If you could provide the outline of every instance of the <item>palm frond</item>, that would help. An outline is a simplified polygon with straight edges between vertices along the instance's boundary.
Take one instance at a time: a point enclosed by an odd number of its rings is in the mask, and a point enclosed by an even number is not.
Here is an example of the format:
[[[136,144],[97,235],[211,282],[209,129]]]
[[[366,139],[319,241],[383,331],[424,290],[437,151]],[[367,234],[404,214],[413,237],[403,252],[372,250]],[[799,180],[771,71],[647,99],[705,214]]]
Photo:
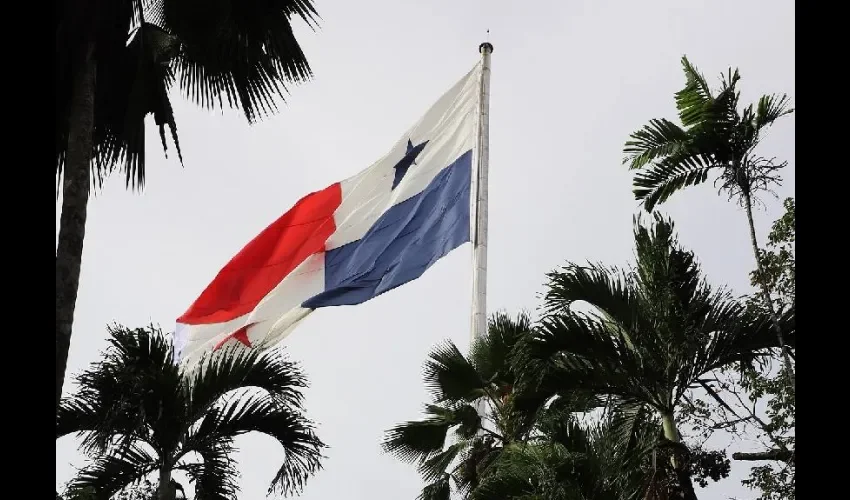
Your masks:
[[[581,460],[581,454],[574,454],[557,443],[519,443],[506,447],[487,475],[483,479],[481,485],[470,493],[470,500],[489,500],[493,499],[526,500],[532,499],[571,500],[581,498],[581,482],[569,480],[562,473],[567,470],[574,470]]]
[[[92,406],[91,402],[80,398],[63,398],[60,404],[57,414],[57,423],[56,438],[58,439],[69,434],[88,432],[94,431],[100,423],[97,409]]]
[[[644,224],[640,216],[636,217],[634,223],[635,255],[636,259],[635,278],[636,295],[642,300],[643,311],[660,315],[673,311],[669,310],[676,306],[676,302],[688,302],[700,292],[700,285],[704,282],[693,253],[679,248],[673,221],[656,212],[649,224]]]
[[[629,333],[615,326],[606,324],[578,313],[551,315],[542,320],[531,346],[535,359],[548,360],[550,366],[545,384],[550,387],[556,387],[561,391],[589,391],[601,396],[614,395],[626,398],[635,398],[657,406],[665,406],[665,380],[657,359],[661,354],[633,341]]]
[[[177,43],[176,39],[161,28],[150,23],[142,23],[132,35],[121,56],[98,67],[98,89],[96,105],[95,132],[96,166],[101,180],[116,167],[124,171],[127,188],[142,188],[145,180],[145,119],[151,113],[159,129],[162,145],[167,157],[168,149],[165,132],[167,126],[181,164],[182,157],[173,110],[168,93],[174,81],[173,72],[168,65],[169,53]]]
[[[683,150],[672,153],[662,161],[654,163],[646,169],[638,171],[635,175],[633,181],[634,188],[633,192],[636,200],[643,201],[644,209],[650,212],[659,204],[663,203],[678,191],[685,187],[700,184],[706,181],[711,170],[714,165],[705,155]]]
[[[475,406],[468,404],[456,404],[451,406],[450,411],[444,413],[445,417],[456,423],[455,433],[461,439],[471,439],[479,433],[481,429],[482,418]]]
[[[636,500],[642,492],[646,477],[645,468],[647,447],[646,430],[654,430],[646,425],[635,424],[640,446],[629,447],[616,443],[624,441],[610,432],[610,419],[587,426],[580,425],[571,414],[552,411],[540,420],[542,434],[534,440],[526,443],[517,443],[506,447],[484,477],[480,486],[471,492],[469,499],[561,499],[568,500],[592,498],[599,500]]]
[[[119,65],[126,54],[127,37],[132,27],[135,14],[135,2],[131,0],[117,0],[98,7],[96,29],[92,29],[91,24],[93,14],[89,8],[83,8],[69,2],[58,4],[55,19],[56,34],[54,85],[56,129],[55,138],[56,178],[60,179],[64,165],[64,158],[68,143],[72,93],[79,70],[80,55],[87,49],[83,45],[93,37],[97,50],[95,55],[98,73],[115,64]],[[97,127],[99,92],[95,99],[95,130]],[[108,90],[98,76],[98,91]],[[95,174],[99,173],[95,167]]]
[[[387,432],[381,447],[387,452],[406,462],[423,462],[443,451],[448,433],[453,427],[460,426],[465,429],[465,435],[474,434],[480,424],[480,419],[474,407],[467,405],[459,405],[455,407],[444,407],[433,405],[426,405],[427,418],[417,421],[410,421],[396,426]]]
[[[611,396],[648,405],[662,411],[671,411],[686,389],[704,373],[734,363],[751,361],[776,345],[775,335],[771,334],[769,318],[752,314],[726,290],[712,288],[706,281],[693,253],[679,246],[672,221],[656,213],[651,223],[645,224],[638,218],[635,223],[636,267],[621,277],[598,266],[588,271],[573,265],[553,274],[547,296],[550,308],[526,347],[527,363],[519,368],[525,371],[519,396],[530,394],[538,405],[560,393],[588,391],[598,396]],[[572,310],[564,305],[580,299],[604,312],[610,310],[615,314],[590,314]],[[788,332],[789,344],[794,343],[794,316],[792,311],[783,314],[783,329]],[[611,316],[624,316],[627,321],[612,321]],[[612,286],[613,276],[619,280],[620,285]]]
[[[108,327],[109,344],[100,361],[76,377],[80,389],[61,403],[57,424],[60,433],[86,432],[82,447],[85,452],[101,454],[118,438],[125,446],[140,440],[153,445],[152,433],[162,432],[157,438],[173,443],[177,441],[183,410],[182,401],[179,395],[180,378],[178,370],[171,362],[171,348],[163,333],[154,327],[146,329],[128,329],[115,324]]]
[[[429,482],[436,481],[445,474],[453,463],[470,445],[470,441],[461,441],[449,446],[444,450],[431,456],[426,460],[421,462],[418,467],[418,471],[424,481]]]
[[[529,337],[532,326],[531,317],[525,313],[520,313],[514,318],[500,311],[489,318],[487,335],[474,341],[470,347],[469,358],[476,371],[484,380],[501,385],[511,385],[514,376],[510,369],[510,360],[518,343],[524,338]]]
[[[491,465],[497,461],[505,445],[491,435],[483,435],[470,441],[469,445],[463,452],[451,475],[459,492],[465,496],[476,489],[490,469]]]
[[[220,406],[209,410],[202,419],[195,432],[188,438],[184,448],[184,453],[201,450],[222,439],[229,440],[236,436],[251,432],[257,432],[273,438],[281,445],[285,453],[285,458],[269,489],[269,494],[280,492],[284,494],[296,493],[300,491],[307,479],[320,469],[321,450],[326,446],[315,435],[312,424],[301,414],[300,408],[267,393],[242,394],[238,397],[231,398]]]
[[[787,164],[756,157],[754,151],[760,140],[759,131],[781,117],[793,111],[787,96],[768,95],[761,98],[756,109],[751,105],[739,111],[740,94],[737,85],[741,78],[739,71],[730,69],[721,76],[721,83],[717,92],[713,93],[705,79],[684,56],[682,62],[686,80],[686,86],[675,95],[681,126],[665,120],[653,119],[639,131],[631,135],[624,148],[627,155],[623,162],[638,170],[633,179],[635,199],[642,201],[647,212],[664,202],[674,193],[684,188],[706,181],[711,169],[717,169],[722,183],[720,190],[728,193],[730,197],[749,198],[753,192],[770,190],[770,186],[782,181],[776,172]]]
[[[207,440],[192,449],[201,456],[201,461],[197,463],[180,462],[174,469],[184,471],[194,485],[196,498],[200,500],[205,499],[216,499],[235,498],[239,490],[237,480],[239,473],[232,455],[235,450],[231,439],[222,436],[216,440]]]
[[[630,170],[639,169],[656,160],[686,150],[689,146],[690,137],[685,130],[669,120],[663,119],[652,119],[646,126],[630,135],[630,139],[625,143],[624,152],[626,156],[623,161],[624,165],[628,162]]]
[[[178,468],[187,472],[197,484],[198,498],[234,498],[237,474],[231,455],[233,437],[250,432],[257,432],[271,436],[284,448],[285,456],[270,488],[270,492],[293,493],[301,490],[306,479],[320,468],[321,450],[325,445],[315,436],[312,425],[303,414],[301,388],[307,384],[296,364],[284,360],[278,352],[234,352],[226,350],[202,361],[195,371],[184,373],[173,362],[173,348],[166,336],[156,327],[132,330],[117,326],[110,327],[109,346],[98,363],[78,377],[79,391],[62,402],[57,420],[57,437],[72,432],[84,432],[83,449],[94,454],[106,453],[116,461],[126,458],[132,463],[141,443],[148,444],[169,466],[188,453],[197,452],[203,460],[200,464],[179,463]],[[104,467],[115,469],[118,465],[104,462]]]
[[[425,486],[420,494],[417,498],[417,500],[450,500],[451,496],[451,485],[450,481],[451,477],[447,474],[444,474],[433,482]]]
[[[280,349],[267,350],[243,349],[226,347],[217,352],[206,355],[190,371],[183,374],[190,380],[188,384],[188,411],[194,421],[201,418],[207,410],[211,408],[230,392],[253,387],[264,391],[294,409],[300,409],[303,399],[302,389],[307,386],[307,381],[298,364],[287,360]]]
[[[541,441],[548,443],[556,443],[575,453],[587,453],[589,450],[589,442],[587,432],[577,420],[571,411],[555,410],[550,409],[542,415],[538,423],[538,427],[542,435]]]
[[[738,71],[729,70],[729,75],[722,78],[721,90],[714,96],[705,79],[684,56],[682,62],[686,78],[686,87],[680,91],[675,96],[680,119],[692,137],[711,135],[717,136],[729,131],[739,120],[736,112],[739,94],[736,88],[736,83],[741,79]]]
[[[486,395],[485,389],[487,385],[473,365],[459,350],[453,342],[447,341],[432,349],[425,364],[424,377],[425,384],[437,403],[447,401],[455,402],[460,401],[473,401]]]
[[[685,88],[676,93],[676,102],[680,119],[686,128],[704,121],[707,113],[712,109],[714,98],[704,76],[690,62],[684,55],[681,60],[686,79],[686,84]]]
[[[765,95],[761,96],[758,102],[755,118],[755,127],[759,130],[773,124],[778,119],[795,111],[790,105],[790,99],[786,94],[780,95],[773,94],[771,95]]]
[[[80,490],[89,487],[95,491],[98,499],[107,500],[115,493],[127,486],[139,481],[151,472],[157,469],[160,464],[159,460],[140,447],[134,446],[111,451],[95,459],[91,464],[82,469],[72,481],[70,486],[70,490]]]
[[[318,17],[311,0],[224,1],[211,4],[197,0],[174,2],[159,0],[118,0],[98,8],[98,26],[94,31],[96,50],[95,58],[97,87],[94,105],[94,142],[93,179],[97,185],[116,169],[123,170],[128,187],[142,188],[145,180],[145,117],[151,113],[159,130],[163,149],[168,153],[167,133],[182,164],[182,154],[169,92],[176,79],[187,97],[207,108],[239,108],[251,123],[276,111],[288,92],[287,85],[307,81],[312,74],[304,53],[293,32],[292,19],[299,18],[315,29]],[[57,184],[62,176],[68,142],[71,97],[82,41],[89,39],[91,13],[86,9],[61,8],[56,15],[55,100],[56,115],[55,152]]]
[[[708,371],[740,362],[748,364],[755,358],[767,355],[769,350],[780,348],[769,314],[763,311],[747,311],[736,311],[734,319],[730,320],[731,325],[724,330],[717,329],[724,334],[715,336],[706,348],[708,352],[706,366]],[[795,309],[792,307],[778,313],[778,321],[786,346],[793,349],[796,345]]]
[[[387,432],[387,436],[382,445],[385,451],[392,454],[402,461],[409,462],[425,459],[433,454],[438,453],[443,449],[447,435],[452,423],[441,419],[429,419],[421,421],[410,421],[396,426]]]
[[[635,323],[641,320],[640,306],[628,281],[628,275],[623,271],[616,268],[608,268],[600,264],[591,264],[584,266],[570,264],[557,271],[547,274],[548,281],[544,301],[544,307],[547,314],[556,314],[561,311],[566,311],[576,302],[586,303],[593,307],[595,313],[627,330],[641,328]]]
[[[634,453],[643,456],[650,451],[657,441],[658,429],[660,424],[654,417],[654,413],[643,403],[633,400],[619,400],[612,402],[612,407],[606,418],[599,427],[595,429],[597,442],[603,440],[611,450],[626,455]]]
[[[286,83],[299,83],[311,77],[310,67],[292,29],[292,18],[297,17],[312,27],[318,19],[311,0],[278,0],[269,2],[249,1],[224,1],[212,5],[195,0],[188,2],[164,2],[161,18],[164,27],[181,41],[180,51],[174,63],[179,75],[180,87],[188,98],[207,108],[222,108],[226,106],[241,109],[249,121],[253,122],[275,111],[287,92]]]
[[[645,491],[645,486],[651,475],[651,458],[658,441],[659,423],[654,417],[654,413],[643,407],[638,409],[633,403],[625,402],[626,406],[617,408],[608,414],[608,418],[591,426],[588,431],[598,476],[604,479],[598,483],[597,488],[611,492],[619,492],[618,500],[637,500]]]

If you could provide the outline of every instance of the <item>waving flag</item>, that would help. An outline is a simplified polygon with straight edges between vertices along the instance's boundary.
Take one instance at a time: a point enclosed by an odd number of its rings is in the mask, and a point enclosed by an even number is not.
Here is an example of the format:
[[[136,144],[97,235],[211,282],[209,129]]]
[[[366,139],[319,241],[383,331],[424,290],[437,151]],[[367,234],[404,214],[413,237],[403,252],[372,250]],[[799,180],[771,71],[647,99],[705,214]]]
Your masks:
[[[186,312],[179,318],[174,342],[179,356],[187,362],[229,344],[256,348],[274,346],[311,312],[323,307],[360,304],[421,276],[433,263],[470,239],[470,207],[473,170],[473,154],[478,136],[481,62],[455,85],[394,145],[387,155],[359,174],[304,197],[257,236],[229,261]]]

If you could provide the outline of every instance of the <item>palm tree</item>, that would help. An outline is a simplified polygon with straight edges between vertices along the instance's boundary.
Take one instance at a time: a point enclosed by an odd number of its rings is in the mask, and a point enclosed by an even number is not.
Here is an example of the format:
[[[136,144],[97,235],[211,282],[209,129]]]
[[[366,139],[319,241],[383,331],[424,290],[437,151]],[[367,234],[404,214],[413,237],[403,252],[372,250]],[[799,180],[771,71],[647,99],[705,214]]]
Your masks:
[[[509,444],[495,462],[479,487],[472,492],[469,500],[519,500],[536,499],[559,500],[637,500],[641,498],[656,498],[651,495],[643,496],[657,481],[650,466],[652,454],[657,440],[657,434],[650,425],[650,414],[645,412],[630,419],[628,425],[624,425],[619,415],[610,412],[599,421],[582,425],[573,409],[556,404],[542,410],[535,426],[535,432],[526,441]]]
[[[750,104],[740,113],[738,107],[740,94],[736,86],[741,77],[737,69],[722,77],[720,91],[714,94],[705,79],[684,56],[682,62],[687,84],[675,97],[681,126],[665,119],[654,119],[631,135],[624,148],[625,160],[631,170],[637,170],[634,177],[634,192],[636,199],[643,201],[644,208],[649,211],[683,188],[705,182],[712,172],[717,172],[722,191],[731,198],[737,198],[744,207],[749,228],[751,245],[758,269],[761,275],[760,253],[753,220],[752,207],[756,195],[781,181],[777,172],[788,164],[759,156],[756,150],[766,130],[780,118],[793,112],[787,95],[762,95],[755,106]],[[778,314],[772,301],[770,288],[762,282],[760,290],[765,305],[771,313],[772,326],[782,353],[786,369],[793,389],[795,383],[789,349],[783,339]]]
[[[84,438],[80,447],[94,459],[72,482],[72,490],[94,489],[99,498],[107,499],[123,488],[139,481],[155,471],[158,475],[158,500],[174,500],[177,486],[172,479],[173,471],[182,471],[195,483],[196,499],[233,498],[237,490],[235,481],[238,474],[232,456],[235,436],[257,431],[276,440],[286,453],[283,462],[268,491],[288,493],[300,490],[307,478],[320,469],[321,449],[325,446],[314,434],[312,425],[303,415],[301,390],[307,384],[298,367],[275,351],[231,350],[207,359],[194,371],[185,373],[173,363],[174,352],[168,339],[156,328],[130,330],[119,326],[109,328],[110,343],[101,360],[77,377],[79,389],[75,394],[62,400],[57,419],[57,438],[79,432]],[[200,462],[192,460],[192,456],[200,457]]]
[[[677,407],[691,386],[701,386],[712,391],[700,378],[707,372],[736,363],[748,363],[776,344],[767,318],[750,312],[727,291],[713,289],[706,282],[692,253],[681,248],[675,238],[672,222],[656,214],[654,222],[645,227],[638,218],[635,224],[636,266],[628,271],[596,264],[581,266],[572,263],[550,275],[544,300],[545,314],[528,345],[524,360],[518,361],[524,375],[518,391],[547,389],[553,395],[558,391],[586,390],[609,399],[618,412],[628,415],[649,407],[660,420],[665,442],[679,452],[673,462],[685,498],[696,499],[675,418]],[[795,342],[793,309],[781,318],[786,341]]]
[[[145,179],[145,117],[152,113],[165,148],[167,127],[182,163],[175,119],[168,93],[176,82],[186,97],[206,108],[240,108],[250,123],[274,111],[286,92],[286,84],[304,81],[311,76],[310,68],[292,30],[291,19],[297,16],[313,27],[316,14],[311,0],[229,1],[218,2],[153,0],[64,0],[57,3],[55,76],[57,185],[61,182],[62,207],[56,255],[56,407],[61,398],[79,281],[89,193],[93,180],[100,181],[112,168],[124,169],[128,186],[142,187]]]
[[[450,340],[433,349],[425,366],[424,380],[432,395],[432,402],[425,407],[426,418],[403,423],[388,431],[383,446],[386,451],[407,462],[417,462],[420,474],[427,483],[419,498],[423,500],[449,500],[453,488],[465,494],[473,490],[505,447],[526,435],[530,429],[531,422],[514,411],[512,393],[515,378],[509,363],[514,347],[521,338],[529,334],[531,323],[529,315],[519,314],[514,320],[502,312],[490,318],[487,335],[474,341],[468,357],[463,355]]]

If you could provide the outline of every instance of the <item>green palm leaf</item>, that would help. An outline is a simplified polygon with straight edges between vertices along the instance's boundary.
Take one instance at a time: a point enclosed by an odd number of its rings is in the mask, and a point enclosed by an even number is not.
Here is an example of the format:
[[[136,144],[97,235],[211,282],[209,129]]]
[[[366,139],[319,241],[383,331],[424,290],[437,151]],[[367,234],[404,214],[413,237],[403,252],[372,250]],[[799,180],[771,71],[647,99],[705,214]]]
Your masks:
[[[688,148],[689,137],[687,132],[671,121],[664,119],[653,119],[640,130],[631,134],[630,138],[626,143],[624,149],[626,156],[622,163],[628,163],[630,170],[639,169],[656,160],[682,151]]]
[[[714,119],[715,99],[704,77],[686,57],[682,57],[681,61],[686,79],[686,87],[676,93],[676,104],[679,111],[679,117],[685,127],[689,127],[703,122],[707,119]]]
[[[755,125],[757,129],[761,129],[770,125],[783,116],[793,113],[794,109],[790,105],[790,99],[786,94],[780,95],[765,95],[761,96],[758,102],[755,120]]]
[[[633,178],[635,199],[642,201],[646,210],[650,211],[684,188],[705,182],[712,170],[717,171],[722,182],[720,189],[729,192],[730,196],[749,195],[752,190],[769,189],[769,185],[780,180],[774,171],[782,167],[754,156],[754,151],[759,142],[761,130],[779,118],[793,112],[787,96],[768,95],[761,98],[755,111],[751,105],[741,113],[738,109],[740,95],[737,85],[741,77],[737,69],[723,76],[718,92],[713,93],[704,77],[684,56],[682,62],[686,83],[684,88],[674,95],[681,126],[665,119],[652,119],[639,130],[631,134],[624,146],[625,160],[631,170],[637,170]]]
[[[702,155],[687,154],[675,155],[675,160],[659,162],[635,174],[634,179],[634,191],[635,199],[643,201],[644,209],[648,211],[653,211],[656,205],[663,203],[682,188],[703,183],[707,180],[712,164],[706,162]]]
[[[603,396],[613,395],[625,398],[636,398],[657,406],[665,405],[665,386],[661,371],[656,363],[656,354],[652,348],[637,348],[629,333],[615,326],[611,326],[580,314],[559,315],[543,318],[532,343],[532,356],[549,361],[550,371],[546,375],[545,386],[556,387],[561,391],[589,391]]]

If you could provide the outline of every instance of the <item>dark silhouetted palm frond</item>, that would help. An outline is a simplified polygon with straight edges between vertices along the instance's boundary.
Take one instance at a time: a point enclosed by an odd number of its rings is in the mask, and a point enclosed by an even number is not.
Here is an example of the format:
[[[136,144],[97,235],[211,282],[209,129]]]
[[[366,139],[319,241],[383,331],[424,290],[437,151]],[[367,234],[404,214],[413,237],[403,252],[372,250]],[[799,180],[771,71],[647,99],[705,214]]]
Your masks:
[[[84,490],[89,487],[94,491],[97,499],[108,500],[114,494],[128,486],[141,480],[148,474],[158,469],[161,465],[160,459],[139,446],[132,445],[109,451],[94,459],[92,463],[83,468],[71,484],[71,491]]]
[[[530,344],[533,359],[546,360],[550,385],[566,390],[587,390],[642,402],[663,411],[670,411],[678,399],[700,375],[717,368],[748,360],[778,346],[770,331],[769,317],[751,313],[725,290],[714,290],[705,280],[693,254],[681,248],[676,241],[671,222],[656,215],[654,222],[647,226],[637,221],[635,229],[637,266],[627,271],[598,265],[580,266],[572,264],[551,274],[545,300],[547,313]],[[784,322],[790,340],[794,338],[793,311],[786,314]],[[590,305],[590,311],[582,311],[572,306],[580,302]]]
[[[128,186],[142,187],[145,179],[145,118],[151,115],[158,127],[163,148],[168,153],[168,135],[181,162],[182,158],[170,93],[176,83],[186,98],[207,109],[239,109],[251,123],[278,111],[290,85],[304,82],[311,77],[310,67],[293,31],[292,21],[297,18],[314,28],[318,17],[311,0],[232,1],[204,2],[197,0],[116,0],[98,8],[97,24],[91,22],[92,16],[73,2],[60,2],[56,24],[57,52],[55,77],[57,178],[61,175],[67,146],[70,99],[80,47],[78,40],[91,33],[95,43],[97,83],[94,107],[95,180],[100,181],[115,168],[123,169]]]
[[[489,320],[487,336],[473,341],[470,356],[464,356],[453,342],[445,342],[432,350],[425,364],[424,380],[432,396],[432,403],[425,406],[425,418],[400,424],[389,430],[383,443],[384,450],[404,461],[416,464],[419,472],[426,484],[419,498],[426,499],[448,499],[453,489],[466,494],[479,484],[490,464],[494,462],[506,444],[529,432],[532,424],[523,414],[514,410],[512,396],[515,377],[509,366],[515,346],[530,333],[531,319],[522,313],[515,319],[499,312]]]
[[[174,353],[169,340],[156,328],[130,330],[116,325],[110,328],[109,348],[92,368],[78,376],[79,391],[62,401],[57,421],[57,437],[72,433],[83,433],[83,449],[97,457],[91,466],[84,470],[74,484],[83,487],[92,485],[104,491],[116,491],[153,470],[167,467],[173,470],[184,470],[195,484],[199,498],[231,498],[236,492],[237,471],[232,457],[234,437],[257,431],[276,440],[285,454],[282,463],[268,491],[287,494],[300,491],[306,479],[319,469],[323,443],[315,436],[311,422],[304,417],[301,391],[307,384],[297,365],[284,359],[278,351],[242,351],[226,350],[201,361],[194,371],[184,372],[173,363]],[[186,458],[196,452],[202,460],[196,463]]]

